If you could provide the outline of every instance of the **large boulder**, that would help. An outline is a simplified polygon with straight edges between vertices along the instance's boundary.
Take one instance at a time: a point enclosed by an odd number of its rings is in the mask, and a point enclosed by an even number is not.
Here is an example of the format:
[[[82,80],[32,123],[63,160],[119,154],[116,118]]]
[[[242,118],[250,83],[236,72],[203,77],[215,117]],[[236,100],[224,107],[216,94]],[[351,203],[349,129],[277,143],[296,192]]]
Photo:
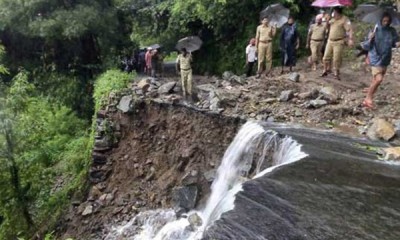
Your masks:
[[[338,98],[338,93],[336,91],[333,87],[327,86],[329,87],[324,87],[319,90],[319,92],[324,100],[328,101],[330,103],[335,103],[337,102],[339,97]]]
[[[395,136],[396,132],[394,126],[389,122],[384,119],[380,118],[377,118],[373,120],[372,124],[368,130],[367,135],[370,139],[375,140],[383,140],[388,141],[392,139]]]
[[[174,203],[176,208],[182,208],[188,211],[189,210],[193,209],[196,205],[198,198],[198,188],[195,184],[190,186],[178,187],[173,190],[173,199],[172,199]]]
[[[117,107],[118,109],[124,113],[128,113],[128,112],[132,111],[132,105],[131,107],[132,100],[132,96],[130,95],[126,95],[128,96],[123,96],[119,102],[119,103]]]
[[[147,78],[145,78],[141,80],[137,83],[137,87],[142,90],[143,93],[146,93],[148,90],[150,86],[151,82],[151,80]]]
[[[169,94],[173,92],[173,90],[177,83],[175,82],[169,82],[164,84],[159,87],[158,92],[160,95],[165,94]]]
[[[228,91],[222,89],[218,89],[215,93],[219,100],[222,107],[235,107],[238,99],[240,98],[241,92],[239,89],[236,89],[234,88]]]

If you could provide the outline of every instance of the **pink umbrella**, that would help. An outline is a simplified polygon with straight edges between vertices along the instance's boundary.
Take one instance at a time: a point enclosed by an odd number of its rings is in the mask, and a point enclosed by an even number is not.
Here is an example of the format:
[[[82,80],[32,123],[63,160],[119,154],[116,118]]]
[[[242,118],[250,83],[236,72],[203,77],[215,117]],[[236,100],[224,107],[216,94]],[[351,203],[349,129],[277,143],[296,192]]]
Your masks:
[[[312,3],[312,6],[317,7],[325,8],[328,7],[345,6],[351,6],[352,4],[352,0],[317,0]]]

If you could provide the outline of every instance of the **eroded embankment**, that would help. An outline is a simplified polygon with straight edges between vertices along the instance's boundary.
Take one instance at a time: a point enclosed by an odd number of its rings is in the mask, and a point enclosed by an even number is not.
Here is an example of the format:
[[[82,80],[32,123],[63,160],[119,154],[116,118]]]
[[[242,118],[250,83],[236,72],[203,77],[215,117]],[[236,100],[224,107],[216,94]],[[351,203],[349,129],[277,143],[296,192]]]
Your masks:
[[[201,205],[209,191],[210,186],[215,170],[219,165],[225,150],[235,135],[241,123],[240,119],[228,118],[220,115],[201,112],[186,107],[162,103],[138,101],[131,101],[128,113],[123,113],[115,108],[115,104],[99,113],[97,121],[98,126],[92,166],[90,172],[91,190],[84,202],[75,202],[62,224],[62,228],[58,232],[64,232],[63,236],[78,239],[101,239],[102,234],[109,230],[110,226],[130,219],[136,213],[147,209],[166,208],[176,205],[176,201],[171,200],[172,196],[179,198],[187,194],[197,201],[177,201],[189,208],[194,204]]]

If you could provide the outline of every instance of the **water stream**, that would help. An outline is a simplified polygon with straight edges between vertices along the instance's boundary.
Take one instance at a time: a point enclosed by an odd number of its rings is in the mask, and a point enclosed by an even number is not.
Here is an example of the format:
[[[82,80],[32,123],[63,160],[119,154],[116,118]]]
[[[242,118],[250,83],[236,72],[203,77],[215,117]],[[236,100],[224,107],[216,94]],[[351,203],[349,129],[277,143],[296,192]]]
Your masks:
[[[205,230],[221,217],[222,214],[235,208],[234,207],[235,195],[242,190],[242,183],[252,178],[258,178],[278,167],[287,164],[297,161],[307,156],[301,149],[301,145],[289,137],[282,137],[274,131],[265,130],[262,126],[255,122],[247,122],[240,130],[226,151],[217,172],[216,177],[211,187],[211,194],[204,208],[199,211],[188,212],[188,216],[196,213],[201,219],[202,224],[198,227],[192,226],[187,218],[182,218],[178,219],[172,209],[150,211],[141,213],[124,226],[116,227],[107,235],[106,240],[123,239],[146,240],[190,240],[201,239]]]

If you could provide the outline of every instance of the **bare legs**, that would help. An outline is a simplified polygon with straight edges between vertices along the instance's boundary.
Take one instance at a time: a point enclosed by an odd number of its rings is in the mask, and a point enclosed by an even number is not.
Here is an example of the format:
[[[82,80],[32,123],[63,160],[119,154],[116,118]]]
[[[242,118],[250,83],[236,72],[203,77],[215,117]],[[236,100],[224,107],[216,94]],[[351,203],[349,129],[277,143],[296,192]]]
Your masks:
[[[371,108],[373,108],[373,97],[377,90],[380,84],[382,83],[383,79],[383,74],[381,73],[379,73],[375,75],[369,88],[368,89],[367,95],[363,103],[364,107]]]

